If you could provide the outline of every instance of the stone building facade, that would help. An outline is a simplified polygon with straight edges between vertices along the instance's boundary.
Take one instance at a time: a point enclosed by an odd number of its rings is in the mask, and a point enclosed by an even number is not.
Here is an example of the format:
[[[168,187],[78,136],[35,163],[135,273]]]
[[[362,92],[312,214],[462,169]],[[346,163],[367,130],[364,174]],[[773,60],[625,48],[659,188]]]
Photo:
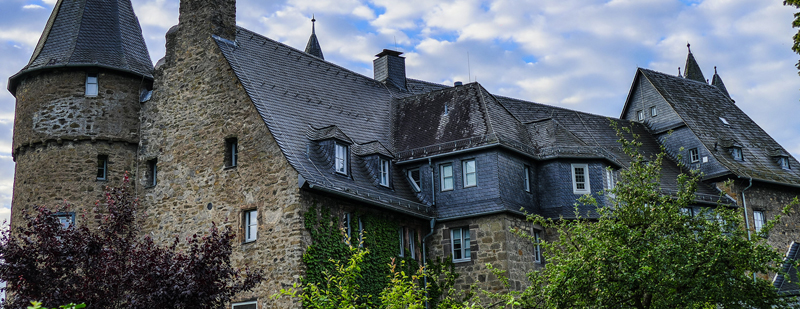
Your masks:
[[[364,76],[324,60],[317,36],[313,32],[304,52],[235,25],[235,0],[181,0],[179,24],[168,31],[166,55],[153,67],[129,0],[115,0],[103,7],[90,0],[59,0],[28,66],[10,78],[9,89],[17,98],[13,152],[16,163],[12,226],[24,224],[22,214],[36,204],[49,204],[66,198],[80,212],[100,198],[103,186],[118,184],[126,171],[135,178],[135,192],[149,215],[144,229],[162,241],[206,231],[213,222],[234,227],[240,234],[233,258],[235,265],[257,265],[267,272],[267,280],[253,291],[237,296],[232,308],[297,307],[295,302],[268,298],[304,274],[303,254],[312,240],[302,220],[313,205],[340,217],[354,213],[385,218],[401,226],[400,243],[415,243],[414,255],[453,259],[462,289],[473,283],[496,290],[500,283],[485,267],[486,262],[510,271],[512,288],[523,288],[527,271],[539,269],[546,263],[536,245],[511,233],[521,229],[544,240],[556,237],[525,221],[525,212],[552,218],[573,218],[576,199],[592,193],[602,208],[609,200],[598,193],[615,185],[616,172],[630,163],[619,148],[612,122],[631,127],[641,138],[643,153],[654,156],[664,144],[670,157],[664,164],[661,185],[666,192],[677,189],[675,176],[693,167],[707,174],[696,195],[696,207],[716,206],[720,189],[730,193],[722,202],[747,209],[749,222],[767,219],[799,192],[800,164],[734,105],[718,74],[711,85],[705,83],[690,52],[685,78],[639,68],[620,120],[491,94],[478,83],[442,85],[406,77],[403,53],[386,49],[375,56],[373,77]],[[798,236],[793,220],[768,237],[773,246],[786,246]],[[704,101],[704,117],[686,115],[687,105]],[[729,157],[736,146],[746,160]],[[116,32],[93,33],[94,28],[120,29]],[[592,217],[594,208],[583,207],[580,212]],[[732,114],[718,114],[721,108]]]

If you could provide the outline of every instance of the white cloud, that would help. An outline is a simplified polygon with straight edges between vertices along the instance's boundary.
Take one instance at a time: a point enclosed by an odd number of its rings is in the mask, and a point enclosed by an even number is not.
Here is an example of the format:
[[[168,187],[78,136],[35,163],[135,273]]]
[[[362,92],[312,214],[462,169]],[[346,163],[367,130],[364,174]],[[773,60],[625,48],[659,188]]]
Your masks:
[[[43,9],[45,8],[41,6],[36,4],[27,4],[29,5],[25,5],[21,8],[26,9]]]
[[[42,2],[48,5],[53,6],[55,5],[58,0],[42,0]]]
[[[7,28],[5,29],[0,29],[0,40],[4,40],[22,43],[26,45],[32,49],[37,43],[41,34],[41,30],[37,31],[21,28]]]

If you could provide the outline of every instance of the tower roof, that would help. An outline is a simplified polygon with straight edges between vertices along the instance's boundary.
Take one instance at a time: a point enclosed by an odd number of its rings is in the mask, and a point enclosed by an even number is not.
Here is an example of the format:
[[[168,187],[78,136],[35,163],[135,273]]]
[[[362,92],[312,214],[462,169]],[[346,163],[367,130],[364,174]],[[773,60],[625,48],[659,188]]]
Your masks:
[[[29,62],[25,67],[9,79],[8,90],[15,94],[18,79],[28,73],[50,68],[69,67],[95,67],[111,69],[134,74],[152,80],[153,65],[144,41],[138,20],[134,13],[130,0],[59,0],[56,4]]]
[[[684,76],[685,78],[705,83],[707,82],[705,78],[690,49],[690,44],[687,43],[688,53],[686,64],[684,70]]]
[[[717,87],[720,91],[728,97],[730,98],[730,96],[721,78],[718,74],[715,65],[715,73],[713,77],[712,78],[712,85]]]
[[[324,60],[323,52],[322,51],[318,40],[315,34],[315,19],[312,15],[312,32],[304,52]]]

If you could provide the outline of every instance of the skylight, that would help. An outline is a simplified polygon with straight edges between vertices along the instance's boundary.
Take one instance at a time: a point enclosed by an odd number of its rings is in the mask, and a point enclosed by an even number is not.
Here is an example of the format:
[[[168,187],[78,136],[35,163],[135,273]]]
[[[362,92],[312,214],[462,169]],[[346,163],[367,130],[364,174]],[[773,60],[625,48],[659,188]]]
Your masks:
[[[730,123],[723,117],[719,117],[720,120],[726,125],[730,125]]]

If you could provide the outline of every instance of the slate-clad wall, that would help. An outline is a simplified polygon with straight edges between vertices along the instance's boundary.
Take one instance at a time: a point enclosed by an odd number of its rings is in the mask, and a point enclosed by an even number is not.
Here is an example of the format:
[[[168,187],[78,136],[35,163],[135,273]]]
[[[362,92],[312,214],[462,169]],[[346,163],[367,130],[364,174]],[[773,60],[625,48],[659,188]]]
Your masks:
[[[404,57],[389,55],[385,55],[381,57],[373,60],[374,70],[374,79],[380,81],[387,81],[392,83],[401,89],[405,89],[406,85],[405,62]]]
[[[503,202],[509,204],[507,206],[519,212],[521,207],[525,207],[525,211],[529,213],[538,213],[537,201],[535,178],[535,163],[526,158],[507,152],[498,152],[498,171],[500,196],[503,198]],[[524,182],[524,166],[529,166],[529,171],[530,191],[525,191]]]
[[[678,115],[649,81],[643,75],[639,75],[638,79],[632,90],[628,108],[622,119],[634,121],[638,121],[637,111],[643,111],[645,114],[645,122],[652,131],[658,132],[682,122]],[[650,108],[656,105],[657,112],[657,116],[653,117],[650,113]]]
[[[498,156],[496,151],[478,152],[433,160],[435,180],[436,207],[439,218],[447,218],[473,214],[481,212],[501,210],[497,205],[499,201]],[[477,186],[464,188],[462,161],[476,159],[476,170]],[[441,185],[440,166],[450,163],[453,167],[454,189],[449,191],[441,191]],[[422,177],[429,177],[429,173]]]
[[[598,201],[598,205],[602,207],[604,199],[597,193],[604,189],[605,165],[599,162],[582,160],[562,161],[553,160],[541,163],[536,170],[537,182],[537,191],[536,195],[539,196],[539,207],[543,216],[553,218],[558,218],[562,216],[566,218],[571,218],[575,216],[574,211],[574,205],[581,196],[573,193],[571,164],[588,164],[589,172],[589,181],[590,189],[594,198]],[[591,206],[580,206],[580,216],[586,216],[587,212],[595,208]]]
[[[714,149],[707,149],[690,129],[685,126],[674,130],[671,134],[665,133],[658,136],[658,140],[665,147],[667,154],[676,159],[680,156],[680,162],[690,169],[698,169],[706,175],[712,175],[720,173],[726,170],[715,158],[713,154]],[[698,149],[699,162],[691,163],[689,151],[694,148]],[[725,148],[719,147],[717,155],[729,155]],[[707,157],[707,162],[703,162],[703,157]]]

